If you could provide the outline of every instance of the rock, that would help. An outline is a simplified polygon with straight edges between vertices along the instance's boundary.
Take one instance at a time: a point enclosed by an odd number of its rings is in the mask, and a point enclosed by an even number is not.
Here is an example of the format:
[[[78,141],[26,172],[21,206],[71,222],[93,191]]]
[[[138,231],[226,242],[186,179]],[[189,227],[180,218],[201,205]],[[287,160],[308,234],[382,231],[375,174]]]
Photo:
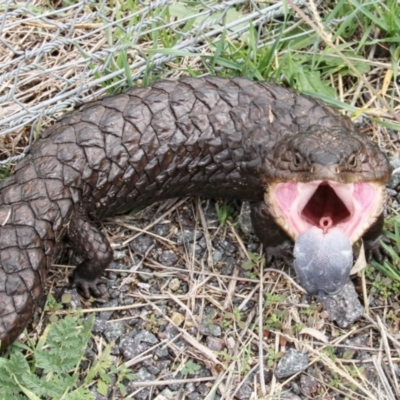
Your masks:
[[[174,292],[178,290],[181,284],[181,281],[177,278],[172,278],[169,283],[168,286],[169,289]]]
[[[161,255],[158,257],[158,261],[162,264],[166,266],[174,266],[177,262],[179,258],[176,254],[175,252],[168,250],[167,251],[163,251]]]
[[[210,350],[215,351],[222,351],[225,346],[224,347],[224,342],[220,339],[210,336],[207,336],[206,341],[207,346]]]
[[[136,341],[141,342],[148,343],[153,345],[159,343],[159,339],[152,333],[146,330],[143,330],[139,332],[134,338]]]
[[[125,333],[125,323],[122,321],[117,321],[112,323],[106,324],[106,326],[103,333],[109,343],[118,339]]]
[[[294,393],[290,391],[288,391],[280,394],[279,397],[275,398],[278,400],[302,400],[302,398]]]
[[[209,393],[210,389],[210,388],[206,383],[202,383],[197,387],[197,391],[204,396],[205,396]]]
[[[69,289],[71,288],[66,288],[62,296],[61,300],[62,304],[68,304],[68,307],[74,309],[82,308],[82,304],[77,289],[75,288]]]
[[[241,385],[241,386],[235,395],[234,398],[240,400],[248,400],[253,393],[253,389],[249,384],[245,383]]]
[[[206,324],[201,324],[199,327],[199,332],[204,335],[207,336],[213,336],[217,337],[221,336],[222,333],[221,328],[220,326],[215,324],[208,323]]]
[[[137,270],[137,274],[143,282],[149,282],[153,277],[153,271],[149,268],[145,267],[143,268],[139,268],[141,269]]]
[[[169,356],[169,352],[167,347],[157,347],[156,351],[155,349],[155,354],[159,359],[166,358]]]
[[[196,241],[197,243],[203,235],[203,233],[202,232],[197,230],[195,231],[188,229],[183,229],[183,230],[177,233],[177,244],[180,245],[192,243]]]
[[[98,318],[104,321],[107,321],[111,316],[114,311],[110,310],[112,311],[102,311],[98,314]],[[102,305],[102,308],[114,308],[119,306],[119,304],[117,300],[112,300],[108,302],[107,302]]]
[[[204,400],[204,396],[197,392],[192,392],[185,397],[189,400]]]
[[[156,376],[153,374],[149,373],[147,369],[143,367],[142,366],[135,374],[135,378],[136,376],[135,382],[144,382],[156,380]]]
[[[305,354],[294,349],[289,349],[281,359],[278,363],[277,367],[275,371],[275,376],[279,379],[286,378],[293,375],[297,372],[305,370],[308,366],[308,356]]]
[[[236,250],[236,248],[230,241],[226,240],[222,240],[218,243],[220,247],[228,253],[229,253],[233,254]]]
[[[243,202],[241,208],[238,221],[240,227],[242,231],[245,235],[251,235],[254,233],[252,224],[251,219],[251,211],[249,202]]]
[[[150,345],[145,343],[141,343],[134,339],[130,337],[124,337],[121,341],[119,347],[122,354],[125,360],[130,360],[136,357],[141,354],[145,351],[149,349]]]
[[[170,228],[169,224],[155,224],[152,230],[156,235],[164,237],[167,235],[170,229]]]
[[[394,169],[395,170],[397,170],[397,172],[393,174],[392,175],[389,182],[387,186],[391,189],[395,189],[394,190],[400,185],[400,159],[394,157],[390,157],[389,160],[390,163]]]
[[[308,375],[304,374],[302,374],[300,378],[300,389],[302,394],[304,395],[308,398],[313,398],[314,393],[318,390],[318,382],[312,377]]]
[[[317,299],[323,304],[324,309],[328,315],[329,320],[336,321],[337,325],[342,328],[347,328],[364,315],[364,309],[360,302],[356,291],[352,282],[348,281],[341,291],[336,294],[322,297],[317,295]]]
[[[154,240],[151,236],[147,235],[142,235],[132,240],[129,244],[130,248],[137,254],[141,255],[145,255],[149,248],[153,245],[155,241]]]
[[[224,254],[221,250],[215,249],[212,255],[213,259],[213,263],[216,264],[221,260]]]

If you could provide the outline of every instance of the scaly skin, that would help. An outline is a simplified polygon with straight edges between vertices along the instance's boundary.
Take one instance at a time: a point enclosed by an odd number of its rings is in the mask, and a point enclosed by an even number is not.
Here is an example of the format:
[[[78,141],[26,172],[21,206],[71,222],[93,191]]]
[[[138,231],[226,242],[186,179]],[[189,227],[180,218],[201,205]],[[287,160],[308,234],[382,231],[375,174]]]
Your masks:
[[[266,82],[252,82],[242,78],[224,79],[208,77],[199,79],[183,78],[177,81],[160,81],[149,87],[128,89],[125,93],[87,104],[67,115],[43,133],[24,160],[16,165],[14,175],[2,182],[0,192],[0,335],[3,348],[15,340],[27,324],[38,301],[43,293],[44,282],[56,248],[66,234],[74,249],[86,260],[76,268],[75,279],[88,295],[89,288],[95,292],[96,280],[112,260],[112,251],[106,239],[96,227],[96,220],[129,210],[135,207],[171,197],[191,195],[236,198],[252,202],[256,233],[273,254],[273,249],[286,244],[287,236],[276,224],[263,198],[269,181],[290,179],[296,171],[291,166],[298,144],[287,140],[301,132],[306,132],[300,139],[300,144],[309,141],[301,153],[321,148],[321,137],[329,138],[329,129],[334,128],[348,141],[329,148],[340,159],[348,156],[349,144],[353,143],[365,159],[364,169],[345,172],[355,180],[370,180],[384,184],[391,172],[386,159],[375,145],[357,134],[350,120],[320,101]],[[318,179],[317,175],[308,173],[298,179],[309,180]]]

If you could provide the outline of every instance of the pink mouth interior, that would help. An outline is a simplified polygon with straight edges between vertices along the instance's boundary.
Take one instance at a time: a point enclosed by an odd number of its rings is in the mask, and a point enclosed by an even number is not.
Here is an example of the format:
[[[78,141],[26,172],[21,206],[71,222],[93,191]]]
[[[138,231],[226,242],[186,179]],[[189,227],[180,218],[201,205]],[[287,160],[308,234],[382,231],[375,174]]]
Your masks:
[[[333,227],[338,227],[350,238],[365,221],[369,218],[376,196],[376,190],[372,184],[360,182],[347,184],[330,181],[314,181],[308,183],[288,182],[277,185],[275,194],[277,203],[286,221],[297,236],[314,226],[321,228],[325,234]]]

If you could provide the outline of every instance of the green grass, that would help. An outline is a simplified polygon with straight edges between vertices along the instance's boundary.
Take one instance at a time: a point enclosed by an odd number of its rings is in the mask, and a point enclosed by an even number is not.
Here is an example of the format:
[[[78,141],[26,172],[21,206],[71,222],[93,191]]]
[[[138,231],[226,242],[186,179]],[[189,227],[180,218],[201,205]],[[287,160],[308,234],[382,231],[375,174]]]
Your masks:
[[[376,271],[368,270],[367,275],[371,280],[372,288],[371,290],[379,293],[386,298],[392,295],[400,292],[400,216],[396,215],[386,221],[384,233],[389,242],[387,243],[382,242],[382,246],[387,255],[382,263],[375,260],[371,260],[371,265],[381,273],[377,275]]]

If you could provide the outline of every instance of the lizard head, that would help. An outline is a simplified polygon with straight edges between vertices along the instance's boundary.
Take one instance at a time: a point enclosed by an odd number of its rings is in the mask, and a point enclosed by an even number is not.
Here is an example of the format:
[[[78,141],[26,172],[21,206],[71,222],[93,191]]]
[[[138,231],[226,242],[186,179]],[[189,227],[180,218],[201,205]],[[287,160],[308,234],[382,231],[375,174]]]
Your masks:
[[[351,134],[342,128],[328,128],[314,125],[309,130],[284,139],[277,144],[268,160],[266,202],[269,207],[269,211],[276,221],[295,243],[295,268],[305,289],[309,292],[321,291],[332,293],[338,292],[346,282],[353,261],[352,257],[351,246],[360,239],[377,220],[382,213],[387,196],[385,186],[390,177],[391,167],[386,156],[382,153],[378,146],[360,134]]]

